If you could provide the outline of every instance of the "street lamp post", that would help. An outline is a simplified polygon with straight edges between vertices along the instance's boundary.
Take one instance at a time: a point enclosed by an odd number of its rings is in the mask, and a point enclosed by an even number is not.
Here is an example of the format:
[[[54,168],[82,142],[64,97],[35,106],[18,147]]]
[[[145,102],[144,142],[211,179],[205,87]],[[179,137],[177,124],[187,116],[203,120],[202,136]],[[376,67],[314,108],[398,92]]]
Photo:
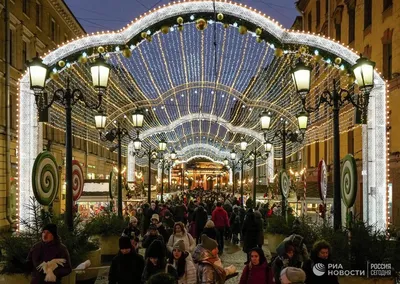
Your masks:
[[[69,230],[73,231],[73,212],[72,167],[72,106],[80,101],[84,103],[87,108],[92,109],[99,109],[102,103],[102,99],[104,91],[107,87],[109,77],[110,67],[101,56],[91,65],[90,69],[92,77],[92,82],[95,89],[98,90],[98,103],[94,105],[88,103],[80,89],[71,89],[69,85],[69,77],[67,80],[67,85],[65,89],[60,88],[54,92],[50,103],[46,104],[46,100],[47,94],[44,90],[46,85],[46,81],[48,77],[48,66],[44,64],[40,58],[34,58],[28,65],[30,84],[30,89],[34,91],[35,100],[38,111],[40,112],[48,109],[56,102],[64,107],[66,118],[66,141],[65,145],[66,153],[66,178],[66,199],[65,220]]]
[[[129,133],[127,129],[121,127],[120,121],[118,121],[117,126],[109,131],[104,135],[100,130],[99,134],[100,140],[112,142],[116,139],[117,141],[117,151],[118,149],[117,157],[117,161],[118,169],[117,178],[118,176],[117,185],[118,196],[117,199],[117,207],[118,217],[122,217],[122,139],[127,135],[129,139],[133,140]],[[101,119],[95,118],[96,122]],[[100,129],[99,125],[96,125],[97,128]],[[100,114],[95,116],[98,117]]]
[[[296,88],[296,91],[300,97],[303,108],[306,112],[311,113],[317,111],[322,103],[332,107],[333,113],[333,129],[334,159],[333,163],[334,185],[334,229],[337,230],[341,228],[342,219],[341,214],[341,201],[340,178],[340,143],[339,120],[339,113],[341,108],[350,102],[357,110],[363,111],[363,123],[365,123],[368,108],[370,93],[374,86],[374,71],[375,63],[361,56],[353,66],[351,70],[357,82],[361,95],[357,97],[346,89],[336,87],[336,80],[333,80],[333,91],[326,90],[319,96],[319,100],[314,108],[306,108],[306,97],[310,91],[311,81],[311,72],[312,68],[299,61],[292,70],[292,78]]]
[[[126,135],[129,139],[134,141],[134,147],[138,147],[139,131],[143,126],[144,117],[143,113],[139,110],[135,110],[132,114],[132,125],[137,129],[136,139],[130,136],[129,132],[126,128],[122,128],[120,120],[117,122],[117,126],[109,131],[103,135],[102,131],[104,130],[106,124],[107,118],[106,114],[100,109],[95,116],[95,121],[96,127],[99,131],[100,140],[112,142],[117,138],[117,146],[118,152],[117,156],[118,172],[117,188],[118,192],[117,206],[118,216],[122,218],[122,140]],[[141,146],[140,139],[139,141]]]
[[[297,116],[298,126],[300,133],[287,130],[286,126],[287,122],[282,119],[282,129],[276,130],[273,137],[271,141],[272,141],[276,138],[279,138],[282,144],[282,169],[286,171],[286,144],[287,140],[294,142],[301,142],[303,141],[308,122],[308,114],[304,112],[300,112]],[[264,137],[266,141],[264,145],[267,153],[271,151],[272,147],[272,143],[266,139],[266,131],[270,130],[271,115],[267,112],[263,112],[260,118],[261,129],[264,131]],[[286,196],[281,191],[282,201],[282,213],[286,221],[287,213],[286,207],[287,203]]]
[[[265,154],[259,151],[257,151],[256,146],[253,151],[251,151],[249,155],[252,159],[253,165],[253,195],[254,205],[253,203],[254,209],[256,206],[256,182],[257,178],[256,174],[257,164],[257,158],[259,157],[265,160],[267,160],[269,156],[269,154],[272,148],[272,144],[268,144],[267,140],[264,144],[265,150]]]

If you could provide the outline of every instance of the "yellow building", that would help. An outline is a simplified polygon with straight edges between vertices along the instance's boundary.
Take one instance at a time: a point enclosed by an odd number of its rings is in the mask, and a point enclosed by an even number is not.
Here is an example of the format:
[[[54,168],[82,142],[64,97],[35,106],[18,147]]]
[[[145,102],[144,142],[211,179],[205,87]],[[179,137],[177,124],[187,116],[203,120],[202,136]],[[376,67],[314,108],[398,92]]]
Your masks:
[[[400,200],[400,141],[399,137],[400,129],[400,115],[391,110],[400,104],[400,59],[400,33],[394,31],[399,28],[400,6],[400,1],[386,0],[298,0],[296,5],[302,17],[294,22],[293,29],[300,29],[332,38],[354,49],[375,62],[377,67],[389,83],[388,104],[388,120],[387,124],[388,138],[388,159],[390,175],[376,178],[388,178],[388,223],[400,226],[400,206],[391,200]],[[341,146],[340,157],[343,158],[345,154],[352,153],[359,162],[362,157],[361,152],[362,146],[361,127],[355,125],[354,129],[347,131],[341,130],[341,136],[340,140]],[[328,165],[332,166],[332,155],[327,154],[332,147],[332,138],[324,142],[317,142],[307,147],[304,153],[309,162],[309,166],[314,167],[321,157],[326,159]],[[355,208],[357,213],[363,214],[363,197],[361,173],[361,161],[358,175],[360,180]],[[341,120],[344,120],[342,115]]]
[[[7,44],[0,44],[0,109],[0,167],[1,171],[0,178],[0,228],[5,228],[17,218],[15,210],[18,203],[15,194],[17,170],[17,162],[16,137],[18,125],[17,108],[17,91],[18,81],[26,68],[25,63],[36,56],[40,56],[67,41],[86,34],[84,30],[63,0],[6,0],[0,2],[0,8],[3,17],[0,23],[0,39],[2,43],[6,42],[6,30],[9,30],[9,60],[7,60]],[[110,172],[113,165],[111,159],[116,160],[116,155],[111,153],[99,144],[87,143],[82,139],[74,137],[73,143],[74,147],[73,157],[82,163],[86,178],[105,178],[104,174]],[[52,122],[50,121],[43,126],[46,149],[50,148],[57,160],[58,165],[64,165],[65,153],[64,145],[65,141],[65,132],[52,127]],[[66,194],[61,191],[57,200],[62,201]],[[64,180],[64,168],[61,169],[62,183]],[[3,19],[8,16],[9,28]],[[62,206],[65,202],[57,203]]]

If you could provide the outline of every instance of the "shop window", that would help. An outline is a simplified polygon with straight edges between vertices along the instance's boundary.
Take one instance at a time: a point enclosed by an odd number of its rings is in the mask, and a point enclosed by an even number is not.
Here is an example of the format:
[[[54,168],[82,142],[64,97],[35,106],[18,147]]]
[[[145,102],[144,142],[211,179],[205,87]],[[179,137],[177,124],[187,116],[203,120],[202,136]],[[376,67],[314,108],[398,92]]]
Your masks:
[[[372,23],[372,0],[364,0],[364,29],[368,28]]]
[[[349,8],[348,12],[349,18],[348,35],[348,42],[351,43],[355,40],[355,8]]]

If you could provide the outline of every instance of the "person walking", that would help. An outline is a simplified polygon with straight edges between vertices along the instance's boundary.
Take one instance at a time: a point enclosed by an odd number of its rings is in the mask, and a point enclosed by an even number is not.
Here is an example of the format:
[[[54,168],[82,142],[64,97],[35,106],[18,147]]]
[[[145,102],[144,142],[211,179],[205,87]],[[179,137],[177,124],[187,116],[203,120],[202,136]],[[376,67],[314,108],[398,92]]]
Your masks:
[[[212,220],[208,220],[203,230],[203,234],[207,235],[208,237],[212,239],[217,240],[217,235],[218,233],[215,227],[215,225],[213,221]],[[200,243],[201,241],[201,235],[200,237]]]
[[[228,215],[226,211],[222,208],[222,204],[221,202],[217,202],[217,206],[212,213],[212,218],[210,219],[214,222],[217,232],[218,232],[217,236],[218,248],[220,254],[222,254],[224,249],[225,228],[229,228],[230,227]]]
[[[292,243],[291,242],[287,242],[286,244],[285,242],[285,253],[277,256],[274,260],[272,264],[272,269],[274,273],[275,281],[276,284],[281,284],[280,279],[281,271],[287,267],[294,267],[295,265],[293,257],[294,257],[295,249]]]
[[[109,272],[109,284],[123,284],[140,283],[142,275],[144,268],[144,260],[143,256],[139,255],[132,247],[130,239],[127,237],[122,236],[119,240],[119,251],[112,261]]]
[[[192,236],[187,232],[186,231],[184,224],[181,222],[176,222],[174,226],[174,230],[172,235],[170,237],[167,244],[167,248],[170,253],[172,253],[173,247],[176,242],[180,240],[182,240],[184,244],[185,248],[185,251],[192,253],[196,245],[194,240]]]
[[[33,245],[27,257],[27,265],[31,273],[32,278],[30,284],[42,284],[52,282],[60,284],[62,278],[70,274],[72,270],[71,267],[70,255],[66,247],[62,243],[57,232],[57,226],[54,224],[47,224],[42,230],[41,241]]]
[[[142,247],[146,249],[146,253],[152,242],[156,240],[160,241],[163,245],[165,251],[165,246],[163,237],[160,235],[155,225],[150,225],[148,232],[146,234],[143,239],[142,243]]]
[[[201,242],[196,248],[194,252],[193,257],[194,262],[198,265],[197,272],[197,284],[221,284],[225,283],[226,273],[218,256],[218,243],[214,240],[203,234],[201,238]]]
[[[178,278],[178,284],[197,284],[196,273],[196,269],[193,262],[189,256],[189,252],[187,252],[185,248],[185,244],[183,240],[179,240],[174,243],[172,253],[170,258],[169,263],[173,265],[177,272]]]
[[[177,280],[177,276],[176,269],[172,265],[168,264],[166,258],[165,245],[159,240],[154,240],[151,244],[146,252],[145,256],[146,258],[145,267],[143,271],[142,278],[142,283],[146,283],[149,278],[154,275],[162,272],[171,274]]]
[[[268,265],[264,252],[261,248],[255,247],[249,251],[250,256],[250,260],[248,264],[244,268],[240,280],[239,284],[251,284],[255,283],[264,284],[271,284],[275,283],[273,279],[273,273],[271,269]]]
[[[328,265],[334,263],[331,259],[331,247],[329,243],[325,240],[321,240],[314,243],[310,258],[304,263],[303,268],[306,274],[306,279],[305,284],[315,284],[319,283],[330,284],[339,284],[338,277],[334,275],[328,275],[328,273],[324,273],[322,276],[318,276],[313,272],[313,268],[317,263],[321,263],[327,269]]]
[[[247,260],[246,265],[249,260],[249,254],[248,254],[253,247],[258,244],[260,236],[260,229],[259,225],[256,220],[254,213],[252,209],[249,209],[244,222],[241,235],[242,235],[244,239],[243,250],[247,255]]]
[[[195,211],[194,214],[193,218],[195,225],[197,238],[196,236],[196,244],[200,243],[201,236],[203,233],[204,228],[208,220],[208,216],[206,211],[203,206],[200,205]]]
[[[130,221],[127,228],[125,228],[122,234],[122,236],[130,237],[135,236],[137,237],[140,236],[140,230],[138,227],[138,220],[136,217],[132,216],[131,218],[130,216]]]

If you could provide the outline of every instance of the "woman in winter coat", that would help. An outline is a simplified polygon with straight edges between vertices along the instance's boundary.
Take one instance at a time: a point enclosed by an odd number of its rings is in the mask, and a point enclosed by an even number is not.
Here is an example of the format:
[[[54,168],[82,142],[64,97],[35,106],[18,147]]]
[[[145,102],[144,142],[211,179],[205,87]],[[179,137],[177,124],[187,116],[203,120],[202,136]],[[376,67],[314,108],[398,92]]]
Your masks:
[[[337,276],[333,275],[329,275],[326,273],[321,276],[317,276],[313,273],[313,269],[314,265],[318,263],[323,263],[324,267],[328,267],[328,263],[329,264],[333,263],[331,259],[331,247],[329,243],[324,240],[316,242],[313,246],[311,253],[310,259],[307,260],[303,265],[303,269],[306,274],[306,279],[305,284],[315,284],[319,283],[330,284],[338,284],[339,282]]]
[[[257,244],[258,244],[260,236],[260,227],[255,217],[255,215],[252,209],[250,209],[247,214],[242,228],[242,235],[244,239],[243,251],[247,254],[247,261],[249,261],[249,256],[248,254],[253,247]]]
[[[295,265],[293,257],[294,257],[295,250],[294,246],[291,241],[289,241],[285,243],[285,253],[277,256],[273,262],[272,265],[272,269],[274,273],[275,283],[277,284],[281,284],[280,278],[281,272],[281,271],[287,267],[294,267]]]
[[[196,241],[197,244],[200,243],[201,236],[203,233],[203,231],[208,219],[208,216],[206,211],[203,206],[200,205],[195,211],[194,214],[193,219],[195,223],[196,231],[197,236]]]
[[[154,240],[151,244],[146,252],[146,258],[145,265],[142,276],[142,283],[146,283],[146,282],[151,276],[161,272],[169,273],[170,274],[177,278],[176,269],[171,265],[167,263],[164,244],[158,240]]]
[[[177,241],[182,240],[183,240],[185,247],[185,251],[192,253],[196,245],[194,240],[192,236],[187,232],[186,231],[184,224],[181,222],[177,222],[176,224],[175,222],[173,233],[170,237],[167,244],[167,248],[169,252],[172,252],[173,248],[173,246]]]
[[[203,234],[207,235],[210,238],[216,240],[217,238],[217,230],[216,230],[214,222],[212,220],[208,220],[203,230]]]
[[[203,234],[201,238],[201,243],[196,248],[193,254],[193,259],[197,266],[197,284],[221,284],[225,283],[226,273],[218,256],[218,243],[214,240]]]
[[[249,253],[250,257],[250,261],[244,268],[240,280],[239,284],[251,284],[255,283],[260,284],[272,284],[274,283],[273,279],[273,275],[272,271],[268,265],[266,258],[262,249],[256,247],[251,249]]]
[[[196,275],[196,269],[192,260],[188,257],[189,253],[185,249],[185,245],[183,240],[178,240],[173,247],[172,254],[168,262],[173,265],[177,272],[178,278],[178,284],[197,284]]]

